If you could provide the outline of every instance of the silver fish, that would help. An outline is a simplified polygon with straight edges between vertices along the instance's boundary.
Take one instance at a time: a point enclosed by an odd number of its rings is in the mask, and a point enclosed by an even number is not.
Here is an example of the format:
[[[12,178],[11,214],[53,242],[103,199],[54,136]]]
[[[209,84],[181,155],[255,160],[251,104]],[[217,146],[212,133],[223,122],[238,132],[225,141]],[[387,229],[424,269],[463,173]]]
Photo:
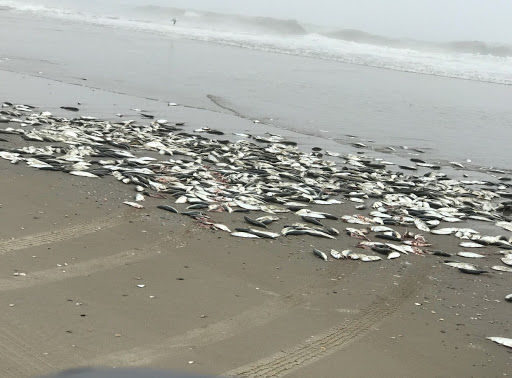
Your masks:
[[[507,255],[506,257],[502,258],[501,259],[501,260],[505,265],[512,266],[512,255]]]
[[[342,258],[342,254],[339,252],[333,249],[331,249],[330,254],[334,259],[340,259]]]
[[[448,263],[444,263],[444,265],[460,269],[473,270],[478,270],[478,269],[475,265],[467,263],[455,262],[446,262]]]
[[[256,235],[251,233],[243,232],[232,232],[231,235],[233,236],[245,238],[258,238],[260,237]]]
[[[378,256],[366,255],[362,255],[361,257],[360,255],[360,260],[364,262],[373,262],[382,260],[382,258]]]
[[[388,254],[387,259],[395,259],[400,257],[402,255],[398,252],[392,252]]]
[[[213,227],[219,230],[220,230],[231,233],[231,231],[228,227],[223,224],[215,223],[214,225],[213,223]]]
[[[263,216],[255,219],[257,220],[257,221],[268,225],[269,224],[273,222],[278,221],[280,218],[276,216]]]
[[[326,218],[323,214],[306,209],[302,209],[294,213],[300,216],[305,216],[313,218],[321,219],[325,219]]]
[[[85,171],[70,171],[69,173],[72,175],[84,177],[93,178],[97,178],[100,177],[92,173]]]
[[[504,229],[512,232],[512,222],[499,221],[498,223],[497,221],[495,225]]]
[[[461,257],[470,258],[484,258],[485,256],[483,255],[471,252],[467,252],[463,251],[462,252],[458,252],[457,255]]]
[[[175,202],[175,203],[182,204],[186,203],[188,200],[186,196],[180,196]]]
[[[506,272],[512,272],[512,268],[507,266],[495,265],[490,268],[497,271]]]
[[[275,239],[280,236],[279,235],[279,234],[271,232],[263,231],[250,228],[249,231],[251,233],[260,237],[267,238]]]
[[[436,229],[431,231],[432,234],[443,235],[449,235],[455,233],[459,229],[455,228],[442,228],[440,229]]]
[[[125,201],[122,203],[137,209],[141,209],[145,207],[144,206],[140,204],[135,202]]]
[[[328,259],[327,255],[323,252],[315,248],[314,250],[313,248],[313,251],[314,255],[324,260],[325,261],[329,260]]]
[[[373,226],[369,229],[373,232],[377,232],[377,233],[390,231],[395,232],[395,230],[389,227],[385,226]]]
[[[505,346],[509,348],[512,348],[512,340],[511,338],[497,337],[486,337],[486,339],[490,340],[498,344]]]
[[[458,245],[464,248],[480,248],[484,247],[483,245],[473,242],[462,242]]]
[[[430,228],[426,225],[426,223],[421,220],[417,218],[414,221],[415,226],[420,230],[426,232],[430,232]]]

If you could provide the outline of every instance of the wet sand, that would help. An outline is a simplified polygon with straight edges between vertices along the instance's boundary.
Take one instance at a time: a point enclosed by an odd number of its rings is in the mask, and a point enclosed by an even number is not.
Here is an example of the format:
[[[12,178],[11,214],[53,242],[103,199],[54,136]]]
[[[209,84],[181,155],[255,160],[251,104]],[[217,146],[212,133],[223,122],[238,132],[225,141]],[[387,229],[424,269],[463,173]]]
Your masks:
[[[322,261],[311,254],[312,246],[325,250],[335,247],[340,250],[353,247],[359,240],[343,235],[334,241],[303,237],[248,241],[205,229],[180,215],[163,213],[154,207],[162,201],[148,198],[142,211],[128,208],[121,202],[133,197],[132,189],[110,178],[95,180],[36,170],[1,160],[0,293],[1,320],[0,335],[0,375],[7,377],[34,376],[76,366],[147,367],[220,375],[312,377],[367,376],[402,377],[498,377],[511,372],[511,352],[486,340],[485,336],[507,336],[511,333],[510,306],[502,298],[510,292],[510,273],[475,276],[463,275],[441,264],[441,257],[410,255],[397,260],[368,263],[352,261]],[[166,105],[162,103],[0,71],[1,82],[0,99],[39,105],[57,114],[66,112],[57,108],[80,100],[83,114],[105,117],[137,107],[151,110],[157,117],[185,121],[190,129],[205,125],[244,132],[262,126],[230,115]],[[432,235],[428,237],[436,248],[454,252],[457,248],[457,239]],[[243,214],[218,214],[213,219],[232,227],[242,224]],[[329,206],[329,211],[338,215],[356,212],[351,204]],[[344,223],[332,221],[328,225],[344,230]],[[319,142],[313,138],[301,148]],[[18,139],[16,145],[28,144]]]

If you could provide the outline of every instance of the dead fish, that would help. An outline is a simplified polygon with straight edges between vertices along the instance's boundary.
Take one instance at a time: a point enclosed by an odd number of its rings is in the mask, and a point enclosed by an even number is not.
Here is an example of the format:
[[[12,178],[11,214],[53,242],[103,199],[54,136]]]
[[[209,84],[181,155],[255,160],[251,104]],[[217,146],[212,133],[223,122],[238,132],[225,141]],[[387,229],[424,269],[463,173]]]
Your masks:
[[[501,259],[501,260],[505,265],[512,266],[512,255],[507,255],[506,257],[502,258]]]
[[[240,201],[236,200],[238,201],[235,201],[236,205],[242,208],[242,209],[251,210],[260,210],[260,206],[253,205]]]
[[[451,165],[458,168],[464,169],[464,167],[461,163],[457,162],[453,162],[455,161],[449,163],[451,164]]]
[[[285,227],[281,232],[281,234],[285,236],[290,235],[308,235],[322,237],[332,239],[336,239],[335,237],[324,232],[310,228],[301,228],[289,227]]]
[[[82,177],[94,178],[98,178],[100,176],[95,175],[95,174],[85,171],[70,171],[69,174]]]
[[[342,258],[342,254],[339,252],[333,249],[331,249],[330,254],[334,259],[340,259]]]
[[[157,208],[168,211],[174,213],[178,214],[178,210],[171,206],[167,205],[158,205]]]
[[[231,235],[236,237],[249,238],[258,238],[260,237],[252,233],[244,232],[232,232]]]
[[[447,253],[448,252],[438,251],[431,251],[431,254],[436,256],[447,257],[451,257],[451,254]]]
[[[64,110],[75,112],[78,112],[79,110],[79,108],[70,106],[61,106],[60,108]]]
[[[323,214],[309,210],[310,209],[301,209],[294,213],[300,216],[306,216],[312,218],[323,219],[327,218]]]
[[[512,348],[512,340],[511,338],[497,337],[486,337],[486,339],[490,340],[498,344],[505,346],[509,348]]]
[[[392,234],[388,234],[387,233],[383,234],[378,234],[374,236],[377,238],[394,241],[401,241],[402,239]]]
[[[512,294],[509,294],[505,296],[505,300],[508,302],[512,302]]]
[[[389,227],[385,226],[373,226],[369,229],[373,232],[379,232],[377,233],[384,232],[396,232],[395,230]]]
[[[226,226],[222,224],[216,223],[211,225],[216,229],[231,233],[231,230]]]
[[[415,226],[420,230],[426,232],[430,232],[430,228],[426,225],[426,223],[421,220],[417,218],[414,221]]]
[[[386,255],[390,253],[391,249],[387,246],[385,245],[383,246],[372,246],[371,249],[376,252],[382,254]]]
[[[378,256],[365,255],[361,255],[363,256],[360,256],[359,260],[365,262],[373,262],[382,260],[382,258]]]
[[[255,226],[263,228],[267,228],[266,224],[257,220],[252,219],[247,216],[244,216],[244,220],[248,223]]]
[[[401,255],[400,253],[395,251],[396,252],[392,252],[388,254],[387,258],[388,260],[391,259],[395,259],[400,257]]]
[[[329,260],[328,259],[327,255],[323,252],[317,249],[313,249],[313,251],[314,255],[324,260],[325,261]]]
[[[320,226],[323,226],[321,222],[320,222],[315,218],[307,216],[301,216],[302,219],[307,222],[310,223]]]
[[[505,266],[496,265],[491,267],[491,269],[498,271],[505,272],[512,272],[512,268],[507,266]]]
[[[145,207],[144,206],[140,204],[135,202],[125,201],[122,203],[137,209],[141,209]]]
[[[433,230],[431,232],[432,234],[443,235],[449,235],[454,233],[457,232],[458,229],[454,228],[443,228],[439,229]]]
[[[209,205],[204,203],[197,203],[192,205],[191,205],[187,207],[187,209],[192,210],[204,209],[209,207]]]
[[[329,234],[334,236],[338,236],[339,235],[339,231],[336,228],[332,227],[322,227],[324,228],[320,230],[318,230],[323,232],[324,230]]]
[[[467,252],[461,251],[463,252],[458,252],[457,255],[461,257],[470,258],[484,258],[485,256],[483,255],[471,252]]]
[[[276,216],[261,216],[263,217],[256,218],[256,221],[260,222],[266,225],[270,224],[271,223],[279,220],[280,218]]]
[[[480,275],[478,274],[488,273],[487,271],[479,269],[473,269],[459,268],[459,271],[463,273],[469,274]]]
[[[500,221],[495,223],[496,226],[500,227],[512,232],[512,222]]]
[[[143,195],[140,193],[136,193],[135,197],[135,201],[138,202],[145,201],[145,199],[144,195]]]
[[[185,196],[181,196],[174,202],[177,203],[182,204],[187,202],[188,200],[189,199]]]
[[[335,215],[324,212],[320,212],[318,213],[324,216],[324,218],[332,220],[336,220],[340,219],[336,216]],[[310,216],[312,215],[307,215]]]
[[[345,202],[343,202],[335,199],[321,200],[317,199],[313,201],[313,203],[321,205],[326,205],[341,204]]]
[[[408,255],[409,253],[410,252],[414,252],[411,250],[408,249],[413,247],[410,246],[407,246],[395,245],[391,243],[386,243],[387,246],[392,249],[400,253]]]
[[[250,228],[252,229],[248,229],[249,232],[258,236],[259,237],[275,239],[280,236],[279,235],[279,234],[271,232],[268,232],[254,229]]]
[[[475,265],[467,263],[455,262],[457,261],[454,261],[450,262],[445,262],[444,265],[460,269],[468,269],[479,270]]]
[[[480,248],[484,247],[483,245],[473,242],[462,242],[458,245],[464,248]]]

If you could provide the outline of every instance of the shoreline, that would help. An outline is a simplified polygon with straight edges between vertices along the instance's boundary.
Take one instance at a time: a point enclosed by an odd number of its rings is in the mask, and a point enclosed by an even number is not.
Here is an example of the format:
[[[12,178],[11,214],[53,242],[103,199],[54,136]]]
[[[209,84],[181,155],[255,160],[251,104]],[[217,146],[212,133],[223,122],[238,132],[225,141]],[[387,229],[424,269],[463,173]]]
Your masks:
[[[1,55],[13,59],[0,63],[4,68],[71,83],[85,83],[91,87],[116,90],[133,96],[158,98],[198,108],[220,110],[207,98],[214,95],[225,106],[250,119],[257,119],[281,130],[288,130],[349,144],[353,141],[345,135],[356,135],[363,143],[378,136],[378,145],[398,147],[404,145],[425,150],[428,158],[445,161],[464,161],[469,158],[478,165],[508,167],[507,153],[512,119],[509,104],[512,99],[512,89],[488,84],[416,75],[337,63],[215,45],[121,30],[105,35],[105,28],[70,23],[65,23],[58,28],[49,20],[17,15],[7,19],[0,32],[8,42],[0,51]],[[29,50],[22,48],[28,35],[35,46]],[[204,56],[218,57],[207,62]],[[105,52],[98,58],[97,49]],[[66,39],[62,39],[65,30]]]
[[[282,135],[296,141],[299,149],[306,151],[316,146],[321,146],[325,149],[335,150],[340,148],[344,150],[355,154],[369,152],[378,158],[386,160],[390,156],[402,164],[407,164],[410,158],[423,158],[424,153],[430,163],[441,166],[456,178],[462,178],[460,172],[451,165],[449,160],[439,158],[432,154],[429,148],[425,149],[402,145],[391,145],[380,142],[376,139],[367,139],[347,134],[343,140],[323,137],[313,133],[298,132],[277,127],[271,123],[250,118],[244,115],[234,114],[232,110],[224,108],[212,101],[221,111],[183,104],[172,105],[172,109],[177,111],[178,117],[191,117],[194,121],[190,126],[195,127],[202,125],[201,120],[207,118],[208,124],[219,130],[229,133],[240,131],[252,133],[256,132]],[[40,98],[43,94],[45,84],[50,87],[56,87],[51,91],[62,91],[67,93],[70,88],[78,88],[70,91],[80,100],[80,96],[85,94],[99,91],[106,96],[115,96],[124,105],[122,117],[135,118],[140,116],[131,109],[125,108],[131,104],[135,107],[142,102],[149,109],[154,109],[159,114],[168,114],[168,100],[146,97],[142,97],[98,87],[93,87],[80,83],[70,83],[60,80],[8,70],[0,70],[0,75],[6,75],[5,80],[13,82],[21,78],[31,81],[30,86],[40,92],[34,98]],[[478,179],[496,178],[500,174],[511,174],[512,170],[505,167],[477,165],[473,162],[460,161],[464,166],[464,170],[472,173]],[[92,113],[101,117],[105,116],[110,120],[120,119],[106,110],[104,105],[93,101],[88,104],[84,102],[85,109],[91,108]],[[66,112],[58,108],[62,102],[53,101],[51,107],[46,107],[62,116],[70,115]],[[22,99],[23,95],[19,94],[17,98],[23,103]],[[112,103],[117,108],[119,104]],[[6,100],[13,100],[7,96]],[[39,104],[36,100],[33,104]]]

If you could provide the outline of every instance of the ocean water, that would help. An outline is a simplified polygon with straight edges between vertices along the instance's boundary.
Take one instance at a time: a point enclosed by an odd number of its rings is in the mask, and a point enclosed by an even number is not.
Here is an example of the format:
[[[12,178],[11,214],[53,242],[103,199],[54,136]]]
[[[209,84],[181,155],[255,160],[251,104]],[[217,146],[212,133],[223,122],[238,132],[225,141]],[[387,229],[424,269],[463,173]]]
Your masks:
[[[50,18],[70,20],[113,28],[127,29],[167,36],[171,38],[181,38],[204,41],[256,50],[309,57],[313,58],[401,71],[508,85],[512,85],[512,46],[473,41],[430,42],[395,39],[371,34],[358,30],[328,28],[307,24],[294,20],[283,20],[266,17],[254,17],[175,8],[149,4],[137,5],[133,0],[114,5],[109,2],[94,0],[85,1],[45,0],[24,1],[0,0],[0,12],[22,12]],[[172,19],[178,22],[173,26]]]

